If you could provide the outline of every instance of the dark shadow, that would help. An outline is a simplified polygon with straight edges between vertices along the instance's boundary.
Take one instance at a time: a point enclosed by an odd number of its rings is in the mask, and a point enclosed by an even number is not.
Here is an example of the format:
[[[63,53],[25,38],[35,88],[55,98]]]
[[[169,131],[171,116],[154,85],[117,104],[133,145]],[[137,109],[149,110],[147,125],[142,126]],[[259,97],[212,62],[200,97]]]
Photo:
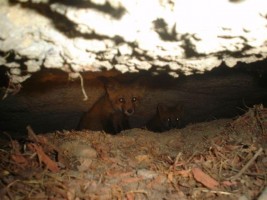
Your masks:
[[[201,40],[194,35],[196,34],[183,34],[181,35],[180,36],[180,40],[184,42],[182,46],[185,52],[185,56],[186,58],[190,58],[194,57],[197,58],[203,56],[205,56],[205,54],[199,53],[196,51],[196,47],[195,46],[192,42],[191,40]]]
[[[96,4],[88,0],[63,0],[65,1],[59,0],[50,0],[49,4],[50,3],[58,3],[73,7],[80,8],[89,8],[94,9],[101,12],[109,15],[115,19],[119,20],[120,19],[121,19],[126,12],[126,10],[124,7],[120,7],[116,8],[112,7],[108,1],[106,1],[104,5],[102,5]]]
[[[57,3],[65,5],[70,7],[81,8],[87,8],[94,9],[98,11],[109,15],[115,19],[119,20],[125,13],[126,11],[126,9],[122,7],[115,8],[111,6],[109,2],[107,2],[103,5],[95,4],[96,3],[89,1],[91,0],[51,0],[47,3],[35,3],[31,1],[27,2],[23,2],[15,0],[10,0],[8,1],[12,4],[16,4],[18,3],[26,7],[37,10],[38,11],[40,10],[40,6],[45,6],[45,4],[48,8],[50,4]],[[47,13],[47,17],[50,18],[49,13]]]
[[[154,21],[153,22],[155,32],[157,32],[161,39],[165,41],[177,41],[177,38],[176,25],[173,26],[170,33],[168,30],[168,26],[166,22],[161,18],[159,18]]]
[[[9,51],[4,53],[5,52],[0,51],[0,55],[1,53],[5,58],[7,62],[7,63],[16,62],[19,66],[20,71],[21,69],[21,75],[25,75],[28,74],[27,69],[27,65],[26,67],[25,62],[29,60],[27,57],[23,56],[16,56],[16,53],[12,50]]]
[[[7,74],[8,73],[8,69],[5,67],[0,65],[0,88],[4,90],[4,88],[7,88],[9,83],[9,78]],[[1,96],[2,98],[2,95]]]
[[[102,6],[93,3],[89,1],[83,1],[79,0],[75,1],[70,0],[64,1],[52,0],[48,3],[41,3],[23,2],[19,2],[15,0],[9,0],[10,4],[19,4],[23,7],[21,8],[26,8],[34,10],[47,18],[51,19],[55,28],[59,31],[64,34],[69,38],[82,37],[86,39],[113,39],[116,41],[116,37],[112,38],[102,35],[94,33],[94,32],[90,34],[86,33],[82,33],[76,30],[76,28],[77,24],[70,20],[65,16],[59,13],[55,12],[50,8],[49,4],[57,2],[63,4],[67,6],[70,6],[78,8],[90,8],[95,9],[100,12],[111,15],[115,19],[119,20],[123,15],[125,13],[125,9],[124,8],[120,8],[116,9],[114,8],[108,3]]]

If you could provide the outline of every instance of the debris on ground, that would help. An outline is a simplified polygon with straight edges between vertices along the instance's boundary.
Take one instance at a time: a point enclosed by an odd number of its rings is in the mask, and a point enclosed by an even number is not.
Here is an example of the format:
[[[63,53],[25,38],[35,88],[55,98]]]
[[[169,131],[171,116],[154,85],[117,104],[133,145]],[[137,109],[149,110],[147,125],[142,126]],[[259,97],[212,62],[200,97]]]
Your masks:
[[[3,200],[18,199],[66,199],[70,200],[95,199],[124,199],[128,200],[141,199],[170,199],[189,200],[202,199],[239,200],[243,199],[248,200],[256,199],[261,200],[266,198],[267,158],[266,154],[267,146],[267,109],[259,104],[248,110],[245,114],[235,119],[224,119],[189,125],[183,129],[172,130],[161,134],[148,131],[144,129],[131,129],[114,136],[102,132],[82,131],[65,131],[46,134],[37,134],[28,126],[28,138],[21,140],[14,140],[10,137],[8,142],[3,144],[0,150],[0,195]]]

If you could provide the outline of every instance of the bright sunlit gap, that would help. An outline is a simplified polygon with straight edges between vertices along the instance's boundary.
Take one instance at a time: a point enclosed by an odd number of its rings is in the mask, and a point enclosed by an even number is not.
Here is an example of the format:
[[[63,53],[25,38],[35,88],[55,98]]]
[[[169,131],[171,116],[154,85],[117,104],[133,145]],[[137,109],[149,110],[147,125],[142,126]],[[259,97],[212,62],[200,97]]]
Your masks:
[[[231,43],[236,44],[241,43],[240,39],[234,39],[234,37],[244,36],[249,38],[248,44],[254,47],[261,45],[267,38],[267,33],[266,29],[267,23],[266,17],[267,9],[267,0],[245,0],[238,3],[233,3],[227,0],[218,0],[214,1],[208,0],[176,0],[172,8],[166,9],[163,8],[158,1],[125,1],[126,5],[131,4],[130,10],[128,10],[128,15],[124,17],[126,18],[125,25],[129,24],[125,30],[119,30],[126,34],[131,35],[129,38],[135,34],[135,39],[140,40],[146,44],[145,47],[149,49],[153,47],[160,42],[157,36],[151,32],[151,25],[154,20],[161,17],[170,25],[169,29],[172,29],[175,25],[177,34],[194,34],[202,42],[196,47],[199,52],[204,53],[209,53],[215,50],[220,50],[223,48],[220,41],[225,40],[221,37],[228,36],[233,37],[229,45],[230,50],[235,51],[241,49],[243,45],[231,47]],[[148,35],[148,29],[150,29],[150,33]],[[132,22],[130,24],[128,20]]]

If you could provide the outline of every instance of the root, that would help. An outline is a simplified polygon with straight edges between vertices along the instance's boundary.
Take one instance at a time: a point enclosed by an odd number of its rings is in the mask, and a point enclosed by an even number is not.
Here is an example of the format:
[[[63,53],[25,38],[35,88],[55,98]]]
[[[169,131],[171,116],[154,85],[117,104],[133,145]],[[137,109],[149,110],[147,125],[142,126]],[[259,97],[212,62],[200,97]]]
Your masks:
[[[82,75],[79,73],[69,73],[69,78],[71,79],[75,79],[79,77],[81,86],[82,93],[84,97],[83,100],[84,101],[88,100],[88,97],[84,88],[84,83]]]
[[[233,181],[238,179],[251,165],[262,152],[263,150],[262,146],[256,153],[247,163],[236,175],[231,177],[231,178],[229,179]]]

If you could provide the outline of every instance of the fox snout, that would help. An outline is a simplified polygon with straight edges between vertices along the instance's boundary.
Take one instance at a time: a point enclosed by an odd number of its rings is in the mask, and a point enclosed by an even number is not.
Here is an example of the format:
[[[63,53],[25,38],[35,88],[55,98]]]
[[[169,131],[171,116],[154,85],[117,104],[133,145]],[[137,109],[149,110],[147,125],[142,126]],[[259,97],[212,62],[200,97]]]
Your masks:
[[[172,118],[167,118],[162,120],[162,124],[166,130],[171,130],[169,129],[175,128],[176,125],[175,124],[172,119],[171,121],[171,119]]]
[[[126,115],[129,116],[133,115],[135,112],[135,104],[137,100],[136,96],[129,99],[122,97],[118,99],[118,101],[117,105],[118,109]]]
[[[126,115],[129,116],[133,115],[135,111],[135,103],[137,99],[134,96],[132,99],[127,101],[125,98],[121,98],[119,99],[121,111]]]
[[[178,128],[179,126],[180,121],[179,123],[180,120],[177,118],[175,119],[170,119],[168,122],[168,126],[170,129],[174,128]]]
[[[132,116],[130,115],[134,114],[135,110],[131,108],[130,108],[126,110],[124,110],[124,113],[128,116]]]

